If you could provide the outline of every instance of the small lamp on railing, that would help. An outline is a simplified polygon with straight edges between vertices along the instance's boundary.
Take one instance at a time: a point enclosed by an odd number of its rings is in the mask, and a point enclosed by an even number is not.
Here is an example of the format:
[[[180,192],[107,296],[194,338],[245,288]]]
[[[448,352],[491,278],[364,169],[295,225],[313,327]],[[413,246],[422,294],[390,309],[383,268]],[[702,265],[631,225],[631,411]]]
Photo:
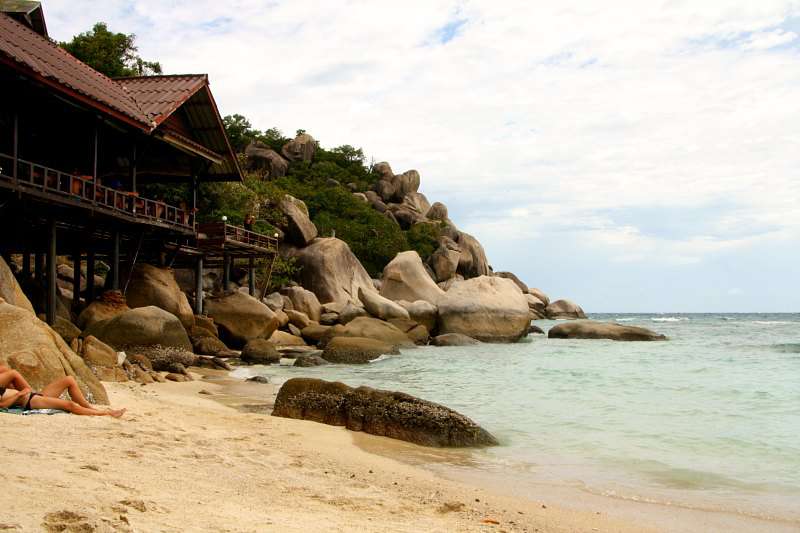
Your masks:
[[[228,218],[227,216],[223,215],[222,217],[222,221],[225,222],[227,222]]]

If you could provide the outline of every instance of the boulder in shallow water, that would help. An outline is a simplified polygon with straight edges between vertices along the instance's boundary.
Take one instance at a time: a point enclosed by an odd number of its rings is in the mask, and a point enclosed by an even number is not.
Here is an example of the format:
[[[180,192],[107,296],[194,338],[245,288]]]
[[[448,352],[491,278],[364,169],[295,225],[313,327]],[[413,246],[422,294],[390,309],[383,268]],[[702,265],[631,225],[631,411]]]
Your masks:
[[[550,329],[548,333],[548,338],[559,339],[604,339],[618,341],[660,341],[667,340],[667,337],[642,327],[632,326],[626,326],[614,323],[606,323],[587,320],[576,321],[559,324]]]
[[[339,325],[331,327],[326,333],[321,342],[325,344],[335,337],[359,337],[378,340],[396,347],[415,347],[414,342],[403,332],[396,327],[388,323],[375,318],[365,317],[359,317],[344,325]]]
[[[543,335],[546,333],[541,328],[537,326],[532,324],[529,328],[528,333],[529,335],[534,334],[539,335]]]
[[[298,367],[309,367],[320,366],[329,364],[330,363],[318,355],[299,355],[295,360],[293,366]]]
[[[241,355],[241,360],[246,363],[267,365],[280,362],[281,356],[274,344],[264,339],[255,339],[248,342],[243,349]]]
[[[548,319],[585,319],[586,315],[580,306],[571,301],[562,299],[551,303],[546,307],[545,312]]]
[[[414,397],[404,393],[379,390],[366,387],[352,388],[341,383],[305,378],[293,378],[284,384],[277,395],[273,416],[307,420],[338,426],[343,426],[350,430],[403,440],[425,446],[440,447],[475,447],[497,445],[497,441],[492,435],[465,416],[441,405]]]
[[[419,300],[411,302],[403,300],[396,302],[407,310],[410,318],[419,324],[423,325],[429,332],[433,332],[436,328],[438,314],[438,310],[437,306],[423,300]]]
[[[206,313],[213,318],[220,330],[221,336],[228,345],[235,348],[242,348],[248,341],[258,338],[267,338],[278,328],[278,319],[275,313],[263,303],[248,295],[237,291],[224,296],[206,299],[204,305]]]
[[[468,346],[481,344],[481,342],[468,336],[458,333],[449,333],[437,336],[432,339],[431,343],[436,346]]]
[[[439,302],[439,325],[438,329],[440,333],[460,333],[484,342],[516,342],[527,334],[530,318],[530,313],[527,300],[513,281],[496,277],[482,276],[457,283],[445,293],[444,297]]]
[[[364,364],[376,359],[385,354],[398,354],[399,350],[393,345],[372,339],[356,337],[337,337],[330,340],[323,351],[322,358],[331,363],[350,364]]]
[[[359,298],[367,312],[374,317],[387,321],[391,319],[401,318],[405,319],[409,319],[409,313],[402,307],[396,303],[382,296],[374,291],[359,289]]]

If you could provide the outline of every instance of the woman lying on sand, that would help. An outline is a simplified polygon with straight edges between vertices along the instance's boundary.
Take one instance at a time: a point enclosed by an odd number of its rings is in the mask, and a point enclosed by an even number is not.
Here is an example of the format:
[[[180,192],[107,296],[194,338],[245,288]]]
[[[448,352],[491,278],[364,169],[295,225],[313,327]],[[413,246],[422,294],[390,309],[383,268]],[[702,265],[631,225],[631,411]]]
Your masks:
[[[25,410],[38,409],[59,409],[79,415],[96,416],[112,416],[119,419],[124,413],[126,409],[108,410],[101,410],[94,407],[85,399],[76,381],[71,375],[57,380],[44,387],[41,392],[33,392],[30,386],[20,373],[0,364],[0,408],[5,408],[17,405],[22,406]],[[72,401],[59,399],[63,391],[68,391]]]

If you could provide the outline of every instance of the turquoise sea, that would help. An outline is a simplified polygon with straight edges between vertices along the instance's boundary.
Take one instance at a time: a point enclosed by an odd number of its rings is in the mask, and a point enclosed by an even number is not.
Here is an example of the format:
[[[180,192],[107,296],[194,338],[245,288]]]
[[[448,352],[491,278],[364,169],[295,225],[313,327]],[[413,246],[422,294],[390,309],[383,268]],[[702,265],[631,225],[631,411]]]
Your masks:
[[[318,368],[252,367],[237,372],[264,374],[277,384],[291,377],[310,376],[405,392],[447,405],[473,418],[501,440],[500,447],[454,455],[430,454],[430,462],[449,460],[454,468],[467,468],[514,480],[515,486],[544,483],[577,487],[600,495],[800,521],[800,314],[595,314],[589,318],[647,327],[669,336],[669,342],[635,343],[589,340],[550,340],[543,336],[531,336],[518,344],[414,349],[361,366],[332,365]],[[536,321],[545,331],[557,322]]]

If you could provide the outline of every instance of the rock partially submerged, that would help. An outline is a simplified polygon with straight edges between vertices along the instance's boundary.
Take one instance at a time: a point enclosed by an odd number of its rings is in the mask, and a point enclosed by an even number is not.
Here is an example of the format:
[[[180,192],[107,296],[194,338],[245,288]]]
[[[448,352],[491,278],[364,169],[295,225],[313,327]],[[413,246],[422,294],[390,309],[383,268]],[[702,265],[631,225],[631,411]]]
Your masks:
[[[585,319],[586,315],[580,306],[571,301],[562,299],[551,303],[546,307],[545,312],[548,319]]]
[[[561,339],[605,339],[619,341],[660,341],[667,340],[667,337],[642,327],[628,326],[612,323],[607,323],[584,320],[559,324],[550,329],[548,333],[548,338]]]
[[[338,337],[357,337],[377,340],[396,347],[415,347],[414,343],[406,334],[396,327],[389,323],[374,318],[366,317],[359,317],[344,325],[338,325],[329,329],[321,340],[321,344],[326,344],[332,339]]]
[[[354,364],[364,364],[376,359],[385,354],[398,354],[399,351],[396,346],[377,340],[358,337],[336,337],[328,342],[322,354],[322,358],[331,363]]]
[[[338,426],[343,426],[350,430],[403,440],[425,446],[438,447],[475,447],[497,445],[498,441],[493,436],[470,419],[444,406],[414,397],[404,393],[379,390],[366,387],[352,388],[341,383],[305,378],[294,378],[286,382],[281,388],[276,398],[273,416],[307,420]]]
[[[458,333],[449,333],[437,336],[432,339],[432,344],[436,346],[465,346],[481,344],[480,341],[465,335]]]

